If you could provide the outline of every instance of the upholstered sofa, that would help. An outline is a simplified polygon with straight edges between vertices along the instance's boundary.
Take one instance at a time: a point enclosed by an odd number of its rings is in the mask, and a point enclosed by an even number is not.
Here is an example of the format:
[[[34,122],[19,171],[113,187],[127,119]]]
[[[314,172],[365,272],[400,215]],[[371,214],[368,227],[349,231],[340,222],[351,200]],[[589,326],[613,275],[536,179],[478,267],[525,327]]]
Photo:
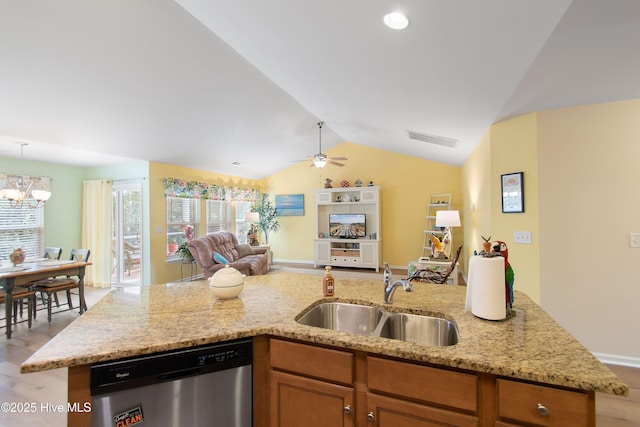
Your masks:
[[[267,248],[259,248],[250,246],[247,244],[239,244],[237,238],[234,234],[227,232],[218,232],[199,238],[194,239],[186,245],[201,269],[205,278],[211,277],[215,272],[224,267],[226,263],[235,268],[243,274],[250,275],[257,275],[266,274],[268,270]]]

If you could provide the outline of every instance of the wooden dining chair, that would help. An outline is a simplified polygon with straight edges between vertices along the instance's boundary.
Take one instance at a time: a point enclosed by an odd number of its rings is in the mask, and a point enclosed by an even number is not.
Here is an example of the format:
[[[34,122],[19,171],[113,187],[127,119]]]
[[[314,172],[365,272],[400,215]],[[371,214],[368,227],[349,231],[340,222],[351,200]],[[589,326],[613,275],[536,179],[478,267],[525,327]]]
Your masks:
[[[48,259],[54,260],[58,260],[61,258],[62,252],[62,248],[56,247],[45,247],[44,249],[44,253],[43,258]]]
[[[27,302],[28,322],[28,327],[31,328],[33,319],[32,315],[35,304],[35,291],[26,287],[18,286],[13,288],[11,296],[12,296],[13,306],[13,323],[17,324],[18,307],[22,307],[23,302]],[[6,299],[4,287],[0,287],[0,304],[6,304]],[[5,318],[7,328],[11,319]]]
[[[35,289],[33,289],[33,284],[30,284],[26,287],[28,291],[34,291],[34,296],[31,298],[14,299],[14,306],[13,311],[15,317],[18,313],[18,311],[21,318],[23,315],[24,304],[26,301],[29,310],[32,314],[34,320],[36,316],[37,297],[35,295]],[[56,247],[45,247],[43,257],[44,259],[59,260],[62,254],[62,248]],[[41,293],[41,300],[43,304],[45,304],[44,295]],[[56,303],[59,305],[56,295]],[[32,318],[28,320],[31,322]]]
[[[59,312],[67,311],[74,309],[71,296],[72,295],[71,290],[79,287],[78,280],[70,277],[56,277],[37,281],[32,283],[33,289],[47,296],[46,301],[47,305],[48,321],[51,322],[52,310],[52,298],[56,300],[58,308],[60,306],[57,297],[56,292],[66,291],[68,309],[63,310],[59,310]],[[90,251],[89,249],[72,249],[70,255],[70,260],[81,262],[88,262]],[[79,301],[80,306],[83,301]]]

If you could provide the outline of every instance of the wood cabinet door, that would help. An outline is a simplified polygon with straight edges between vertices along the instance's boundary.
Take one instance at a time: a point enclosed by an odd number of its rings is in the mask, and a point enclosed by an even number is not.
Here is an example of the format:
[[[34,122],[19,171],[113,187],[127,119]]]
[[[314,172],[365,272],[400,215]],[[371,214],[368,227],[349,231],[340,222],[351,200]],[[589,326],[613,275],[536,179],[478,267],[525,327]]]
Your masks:
[[[367,393],[367,411],[368,427],[477,427],[479,422],[477,417],[404,401],[371,393]]]
[[[271,371],[271,406],[270,410],[271,416],[270,427],[354,427],[354,412],[353,408],[354,396],[353,388],[333,384],[288,374],[277,371]]]

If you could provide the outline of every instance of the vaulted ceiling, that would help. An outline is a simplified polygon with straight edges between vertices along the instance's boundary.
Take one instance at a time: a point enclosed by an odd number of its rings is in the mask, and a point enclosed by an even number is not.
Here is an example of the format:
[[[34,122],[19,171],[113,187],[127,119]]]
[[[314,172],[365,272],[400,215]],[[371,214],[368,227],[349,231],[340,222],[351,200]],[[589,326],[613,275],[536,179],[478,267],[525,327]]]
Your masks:
[[[315,2],[292,0],[28,0],[0,0],[0,157],[20,157],[19,141],[29,142],[24,158],[88,166],[116,163],[132,159],[162,162],[250,178],[265,177],[319,151],[317,121],[326,121],[322,135],[323,150],[345,141],[460,166],[492,123],[527,112],[640,97],[640,2],[636,0],[326,0]],[[392,30],[382,24],[383,15],[397,9],[407,14],[411,23],[405,31]],[[407,130],[458,142],[452,148],[409,138]]]

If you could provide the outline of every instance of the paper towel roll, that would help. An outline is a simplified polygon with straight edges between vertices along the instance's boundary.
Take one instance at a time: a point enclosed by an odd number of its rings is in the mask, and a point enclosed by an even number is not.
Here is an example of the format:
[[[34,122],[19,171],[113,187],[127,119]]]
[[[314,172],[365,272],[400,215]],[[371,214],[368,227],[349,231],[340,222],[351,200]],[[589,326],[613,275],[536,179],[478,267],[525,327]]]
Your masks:
[[[488,258],[480,256],[474,256],[470,258],[469,267],[466,308],[471,310],[474,315],[481,318],[489,320],[502,320],[506,318],[505,285],[504,257],[496,257]]]

